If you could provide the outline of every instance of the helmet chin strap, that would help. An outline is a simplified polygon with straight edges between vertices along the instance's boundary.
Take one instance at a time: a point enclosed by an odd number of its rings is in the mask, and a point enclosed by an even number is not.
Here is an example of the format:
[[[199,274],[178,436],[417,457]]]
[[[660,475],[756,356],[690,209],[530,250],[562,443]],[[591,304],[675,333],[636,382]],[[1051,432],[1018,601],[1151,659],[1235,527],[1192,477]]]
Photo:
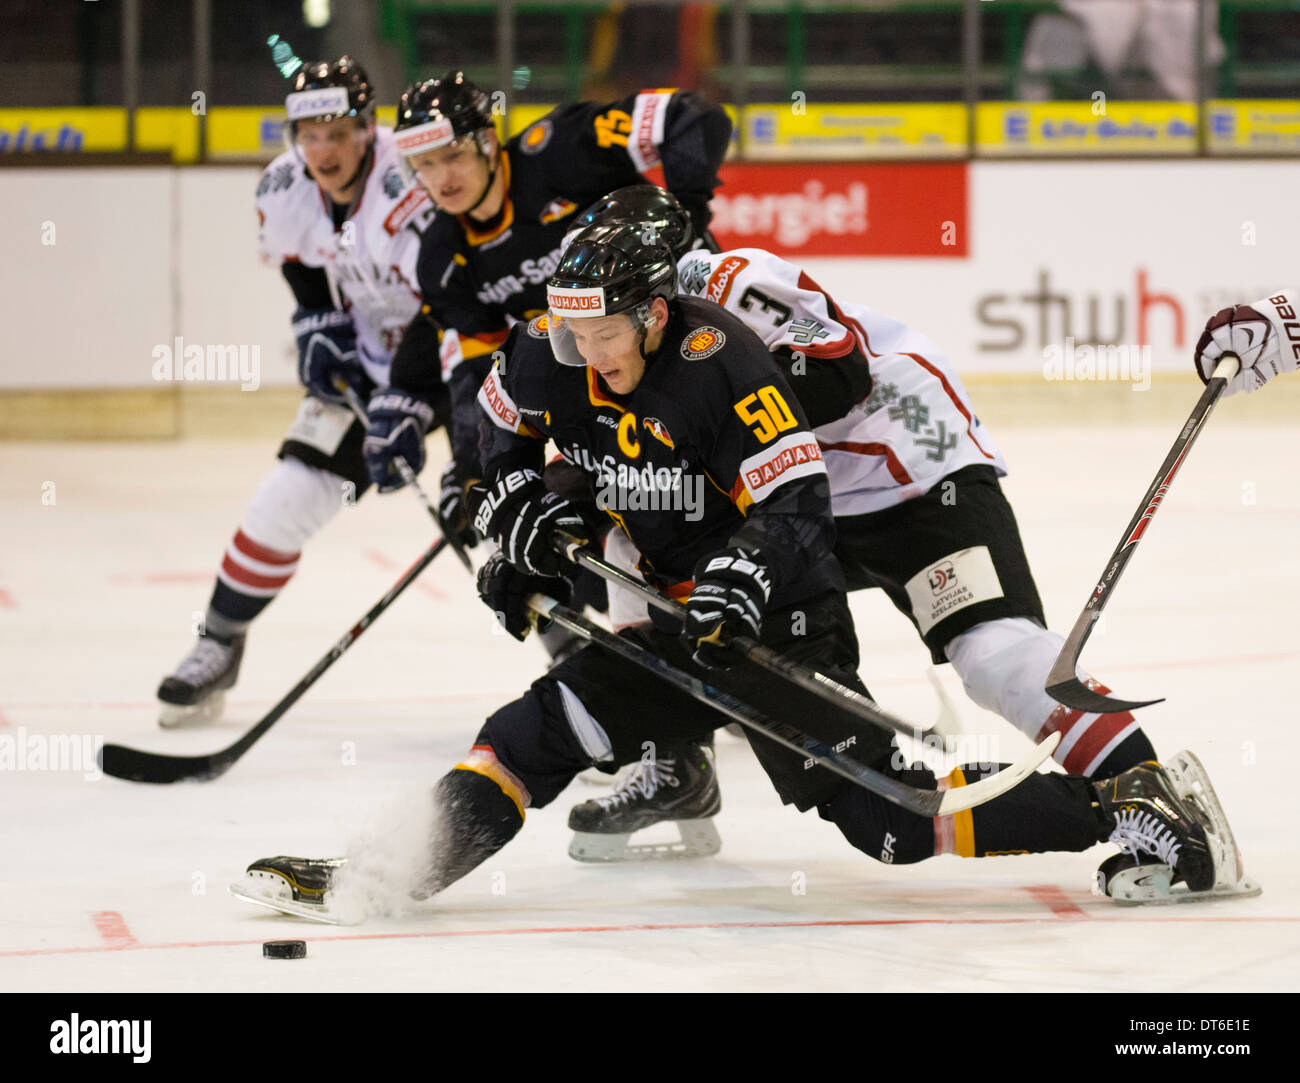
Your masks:
[[[486,183],[478,199],[463,213],[467,214],[471,213],[481,205],[487,197],[492,188],[498,172],[500,161],[500,152],[498,147],[496,164],[491,165]],[[476,138],[476,145],[481,156],[487,159],[488,157],[483,151]]]

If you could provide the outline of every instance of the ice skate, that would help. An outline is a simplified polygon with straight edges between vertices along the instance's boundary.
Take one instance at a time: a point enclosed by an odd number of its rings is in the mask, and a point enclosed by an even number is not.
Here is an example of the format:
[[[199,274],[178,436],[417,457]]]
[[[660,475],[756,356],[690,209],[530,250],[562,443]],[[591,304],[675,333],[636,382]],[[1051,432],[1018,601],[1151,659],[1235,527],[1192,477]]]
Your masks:
[[[163,680],[156,693],[161,705],[159,725],[165,728],[208,723],[217,720],[223,709],[226,689],[232,688],[237,679],[247,635],[240,633],[225,641],[209,634],[200,636],[192,650],[180,663],[174,673]]]
[[[1245,876],[1240,854],[1220,803],[1199,760],[1191,752],[1179,752],[1164,767],[1149,761],[1097,785],[1102,806],[1115,820],[1112,838],[1122,849],[1102,864],[1095,877],[1097,890],[1124,905],[1178,903],[1228,897],[1248,897],[1260,894],[1260,886]]]
[[[575,832],[568,854],[576,860],[586,862],[610,862],[706,856],[719,852],[721,840],[710,818],[718,813],[721,803],[711,748],[692,743],[672,750],[667,756],[634,764],[634,769],[609,795],[584,802],[571,809],[568,826]],[[681,837],[676,842],[632,844],[628,838],[637,831],[665,822],[675,823]]]
[[[333,924],[341,923],[340,919],[331,912],[329,894],[335,874],[345,863],[345,859],[312,859],[283,856],[277,856],[253,862],[247,869],[243,880],[230,885],[230,893],[237,898],[287,914]]]

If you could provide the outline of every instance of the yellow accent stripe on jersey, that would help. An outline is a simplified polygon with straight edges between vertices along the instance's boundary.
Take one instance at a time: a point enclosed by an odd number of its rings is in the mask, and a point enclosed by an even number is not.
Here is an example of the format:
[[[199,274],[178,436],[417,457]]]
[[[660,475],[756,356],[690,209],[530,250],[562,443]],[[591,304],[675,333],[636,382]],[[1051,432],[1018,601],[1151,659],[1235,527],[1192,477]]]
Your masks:
[[[470,359],[480,357],[495,351],[505,342],[509,334],[508,329],[501,332],[481,335],[465,335],[460,338],[460,346],[463,359]]]
[[[585,368],[586,372],[589,400],[592,405],[598,407],[607,406],[616,410],[621,414],[626,412],[625,408],[612,399],[608,398],[600,391],[595,370],[589,366]]]
[[[523,784],[497,760],[493,750],[484,746],[475,746],[466,760],[456,765],[452,770],[465,770],[477,773],[493,781],[517,807],[521,818],[525,818],[525,809],[532,799]]]
[[[952,815],[955,847],[956,855],[963,857],[975,857],[974,832],[972,810],[967,809]],[[954,768],[948,776],[949,788],[955,788],[968,785],[961,768]]]

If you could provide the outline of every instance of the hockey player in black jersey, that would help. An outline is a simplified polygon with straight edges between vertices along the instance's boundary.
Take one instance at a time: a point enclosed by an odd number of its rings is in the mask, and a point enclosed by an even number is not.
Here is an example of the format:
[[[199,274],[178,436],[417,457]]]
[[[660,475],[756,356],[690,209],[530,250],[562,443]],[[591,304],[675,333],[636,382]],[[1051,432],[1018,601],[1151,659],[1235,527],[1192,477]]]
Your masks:
[[[480,594],[516,639],[526,634],[525,598],[534,591],[566,594],[556,535],[583,530],[572,505],[545,487],[540,472],[546,439],[594,479],[610,515],[642,555],[641,571],[659,590],[687,598],[683,622],[662,618],[623,633],[672,663],[776,717],[798,717],[815,735],[818,722],[803,693],[742,663],[726,646],[733,635],[747,636],[857,689],[857,644],[833,547],[834,529],[825,467],[805,414],[760,339],[724,309],[705,300],[677,297],[675,259],[663,244],[645,242],[639,225],[592,226],[575,237],[548,286],[549,312],[515,331],[483,389],[485,493],[474,524],[502,548],[480,571]],[[980,852],[1080,851],[1111,838],[1142,862],[1155,859],[1192,893],[1209,892],[1238,872],[1190,764],[1185,778],[1147,763],[1099,783],[1078,776],[1035,774],[994,800],[941,821],[911,813],[752,732],[746,737],[784,802],[833,822],[856,848],[886,863],[908,863],[935,855],[944,830],[980,839]],[[490,715],[467,756],[435,786],[436,828],[414,891],[429,895],[459,878],[504,846],[524,825],[526,809],[550,804],[586,766],[628,764],[650,749],[703,737],[726,718],[623,659],[588,645],[535,682],[525,695]],[[254,862],[240,893],[295,913],[328,912],[330,889],[348,870],[336,862],[279,857]],[[890,735],[864,732],[855,757],[879,771],[926,788],[938,785],[927,768],[902,765]],[[983,772],[970,766],[954,772],[947,784],[962,786]],[[683,484],[690,475],[702,478],[701,499],[687,499]]]
[[[1056,759],[1068,772],[1102,779],[1156,756],[1154,748],[1130,711],[1091,715],[1056,704],[1044,690],[1045,679],[1064,642],[1048,629],[1013,512],[997,480],[1007,470],[989,432],[978,422],[954,367],[921,335],[863,304],[829,297],[802,269],[758,248],[709,253],[696,247],[692,219],[671,194],[650,184],[614,191],[581,213],[580,224],[633,220],[649,227],[675,251],[683,292],[712,298],[761,336],[804,407],[828,465],[839,557],[851,589],[881,588],[916,627],[936,664],[951,662],[976,704],[1000,714],[1034,741],[1059,731]],[[653,814],[660,804],[678,805],[687,782],[674,776],[709,758],[708,748],[660,749],[661,759],[627,775],[613,793],[575,806],[569,823],[576,833],[570,853],[581,860],[621,860],[645,852],[635,845],[623,848],[629,832],[667,818]],[[616,626],[646,617],[644,603],[623,613],[626,592],[614,591],[611,612]],[[951,448],[927,435],[944,422],[952,429]],[[950,592],[934,589],[938,569],[956,585]],[[608,556],[617,560],[625,545],[614,535]]]
[[[394,361],[390,382],[412,406],[409,415],[372,416],[369,467],[374,480],[399,485],[390,461],[400,453],[418,469],[423,462],[419,403],[431,401],[445,382],[452,397],[453,462],[444,474],[440,505],[444,530],[470,545],[477,541],[465,515],[464,489],[478,476],[476,395],[513,322],[531,319],[546,310],[545,282],[558,265],[561,242],[579,211],[611,188],[642,182],[644,172],[661,164],[666,181],[701,231],[709,221],[708,201],[719,182],[717,172],[728,146],[732,124],[724,111],[691,92],[651,89],[605,105],[586,102],[561,106],[501,145],[487,95],[458,72],[412,85],[401,95],[395,132],[398,147],[409,168],[440,209],[422,240],[417,273],[424,306],[411,324]],[[385,444],[383,435],[406,422],[406,435]]]

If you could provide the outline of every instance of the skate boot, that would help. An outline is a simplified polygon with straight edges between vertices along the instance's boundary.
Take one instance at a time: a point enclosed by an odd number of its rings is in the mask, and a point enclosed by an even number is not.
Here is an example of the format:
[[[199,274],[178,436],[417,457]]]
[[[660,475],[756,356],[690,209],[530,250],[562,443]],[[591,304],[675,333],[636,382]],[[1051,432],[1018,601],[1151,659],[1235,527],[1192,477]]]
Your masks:
[[[209,633],[199,637],[193,649],[180,663],[174,673],[163,680],[156,693],[162,705],[158,724],[167,729],[188,724],[200,724],[215,721],[220,715],[224,705],[225,691],[233,686],[237,679],[246,638],[242,632],[225,640]]]
[[[345,858],[313,859],[284,856],[256,860],[247,868],[244,880],[230,885],[231,894],[238,898],[288,914],[310,918],[318,921],[335,922],[329,908],[329,893],[336,874],[345,864]]]
[[[1115,778],[1094,784],[1103,810],[1113,821],[1112,839],[1122,850],[1104,862],[1097,872],[1096,889],[1121,904],[1170,903],[1260,894],[1260,887],[1245,876],[1240,854],[1220,803],[1199,760],[1190,752],[1179,752],[1163,767],[1151,761],[1138,765]]]
[[[570,812],[569,826],[575,833],[569,848],[569,856],[582,862],[612,862],[668,858],[709,856],[720,851],[720,838],[710,818],[717,814],[721,806],[712,750],[704,744],[692,743],[675,748],[662,758],[642,761],[608,796],[596,798],[575,806]],[[680,837],[678,842],[629,844],[629,836],[645,828],[668,822],[676,824]]]

